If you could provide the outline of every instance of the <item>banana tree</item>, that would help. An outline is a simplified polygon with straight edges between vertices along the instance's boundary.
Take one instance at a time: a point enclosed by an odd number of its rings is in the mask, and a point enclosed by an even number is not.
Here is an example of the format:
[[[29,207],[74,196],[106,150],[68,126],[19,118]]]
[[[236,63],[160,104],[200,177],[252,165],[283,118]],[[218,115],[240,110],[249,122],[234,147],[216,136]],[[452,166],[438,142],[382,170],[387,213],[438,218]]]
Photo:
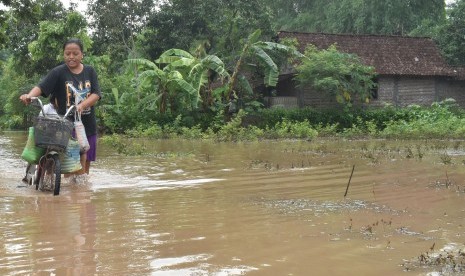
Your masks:
[[[251,59],[253,58],[258,61],[257,65],[262,67],[264,71],[264,83],[266,86],[273,87],[277,85],[279,74],[279,69],[277,64],[273,59],[273,55],[283,55],[290,58],[295,57],[304,57],[304,55],[297,51],[295,48],[278,43],[272,42],[259,41],[261,30],[257,30],[249,36],[236,63],[234,70],[229,82],[227,93],[227,99],[230,99],[234,91],[236,83],[240,77],[241,70],[244,63],[247,59]]]
[[[156,105],[160,113],[166,113],[168,108],[172,113],[176,113],[179,110],[186,107],[190,109],[194,107],[192,104],[197,92],[193,86],[184,78],[182,73],[169,66],[165,66],[162,70],[152,61],[145,59],[130,59],[126,61],[129,65],[136,66],[138,70],[142,71],[138,76],[138,89],[146,91],[152,92],[155,97],[150,99],[151,103],[150,106],[152,107]]]
[[[196,93],[192,101],[192,105],[196,107],[201,101],[205,108],[211,106],[213,100],[211,90],[212,83],[218,80],[220,83],[229,77],[229,75],[222,60],[215,55],[211,55],[195,56],[181,49],[171,49],[164,52],[156,61],[159,65],[163,64],[171,70],[178,70],[188,82],[193,86],[196,91]]]

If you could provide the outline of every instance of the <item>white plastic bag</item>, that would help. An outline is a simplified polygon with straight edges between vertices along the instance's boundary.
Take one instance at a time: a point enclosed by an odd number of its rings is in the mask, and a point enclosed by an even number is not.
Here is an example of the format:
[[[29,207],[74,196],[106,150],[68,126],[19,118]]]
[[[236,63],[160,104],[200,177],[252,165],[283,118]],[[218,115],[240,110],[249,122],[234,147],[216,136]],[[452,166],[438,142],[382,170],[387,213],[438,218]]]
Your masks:
[[[81,152],[85,152],[89,150],[90,148],[90,146],[86,135],[85,128],[81,120],[81,118],[80,114],[77,115],[75,119],[74,126],[77,140],[78,140],[80,146]]]
[[[46,116],[58,116],[57,112],[54,106],[50,103],[43,106],[43,111],[44,111]],[[42,111],[41,111],[39,115],[39,116],[43,116],[44,115]]]

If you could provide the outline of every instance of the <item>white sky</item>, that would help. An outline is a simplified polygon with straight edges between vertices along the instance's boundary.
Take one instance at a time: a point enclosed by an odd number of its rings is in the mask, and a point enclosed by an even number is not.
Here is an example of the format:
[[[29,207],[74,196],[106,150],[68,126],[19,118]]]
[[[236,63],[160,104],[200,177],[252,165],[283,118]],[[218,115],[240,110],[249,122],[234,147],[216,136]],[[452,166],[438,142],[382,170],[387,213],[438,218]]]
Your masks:
[[[65,7],[68,8],[70,5],[70,3],[77,3],[77,10],[82,13],[87,9],[87,0],[61,0]]]

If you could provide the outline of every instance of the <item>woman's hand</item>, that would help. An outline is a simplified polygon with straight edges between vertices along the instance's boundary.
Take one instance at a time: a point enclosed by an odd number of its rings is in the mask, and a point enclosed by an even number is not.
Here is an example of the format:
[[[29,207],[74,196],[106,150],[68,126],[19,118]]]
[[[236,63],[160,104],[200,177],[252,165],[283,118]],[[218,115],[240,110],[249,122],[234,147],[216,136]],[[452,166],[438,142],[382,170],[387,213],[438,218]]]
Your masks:
[[[97,94],[90,94],[90,96],[88,97],[83,101],[79,103],[76,107],[76,111],[80,113],[81,112],[88,108],[92,107],[100,98]]]
[[[82,113],[82,110],[83,112],[85,108],[82,101],[81,103],[80,103],[76,106],[76,110],[78,113]]]
[[[30,104],[31,102],[31,97],[37,97],[41,95],[41,90],[39,87],[35,86],[30,92],[26,94],[22,94],[19,99],[26,105]]]
[[[19,99],[26,105],[30,104],[31,102],[31,97],[27,94],[22,94]]]

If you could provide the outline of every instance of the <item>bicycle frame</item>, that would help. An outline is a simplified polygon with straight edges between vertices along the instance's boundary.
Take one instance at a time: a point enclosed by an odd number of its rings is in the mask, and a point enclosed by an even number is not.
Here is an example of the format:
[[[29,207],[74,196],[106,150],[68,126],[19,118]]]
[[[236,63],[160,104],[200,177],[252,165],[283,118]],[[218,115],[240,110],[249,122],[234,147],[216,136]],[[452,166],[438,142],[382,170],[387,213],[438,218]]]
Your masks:
[[[53,195],[59,195],[61,183],[61,171],[60,156],[64,151],[64,149],[58,148],[47,144],[45,153],[40,159],[38,165],[28,164],[26,171],[26,176],[23,180],[31,185],[34,184],[37,190],[53,190]],[[43,117],[51,116],[46,114],[42,101],[37,97],[31,97],[31,103],[35,106],[40,107]],[[68,115],[76,108],[73,104],[66,112],[64,116],[56,115],[52,115],[60,120],[67,120]]]

